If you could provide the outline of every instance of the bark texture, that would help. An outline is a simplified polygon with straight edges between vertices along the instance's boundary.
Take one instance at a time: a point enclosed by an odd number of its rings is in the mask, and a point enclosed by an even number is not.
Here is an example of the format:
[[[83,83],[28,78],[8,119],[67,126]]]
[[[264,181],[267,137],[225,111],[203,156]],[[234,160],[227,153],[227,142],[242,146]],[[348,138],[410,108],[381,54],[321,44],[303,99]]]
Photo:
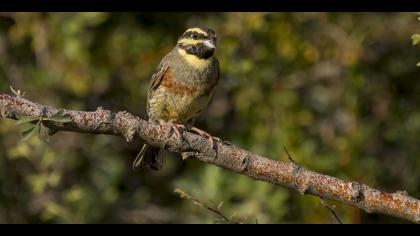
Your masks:
[[[420,223],[420,200],[410,197],[404,190],[393,193],[386,193],[360,183],[340,179],[308,170],[292,162],[275,161],[247,151],[227,142],[217,142],[216,149],[212,147],[210,140],[191,132],[186,131],[182,132],[182,138],[174,134],[169,126],[156,124],[139,118],[125,111],[113,112],[99,108],[95,111],[83,111],[60,109],[35,103],[18,96],[11,96],[4,94],[0,94],[0,118],[17,119],[22,116],[27,116],[37,118],[47,118],[60,110],[73,121],[66,123],[60,123],[45,121],[44,125],[50,128],[50,135],[60,131],[65,131],[122,136],[129,142],[138,137],[144,140],[151,145],[167,149],[174,152],[181,153],[186,152],[203,162],[221,167],[255,179],[286,187],[297,191],[302,194],[309,194],[318,196],[324,199],[329,199],[362,209],[369,213],[377,213],[389,215]]]

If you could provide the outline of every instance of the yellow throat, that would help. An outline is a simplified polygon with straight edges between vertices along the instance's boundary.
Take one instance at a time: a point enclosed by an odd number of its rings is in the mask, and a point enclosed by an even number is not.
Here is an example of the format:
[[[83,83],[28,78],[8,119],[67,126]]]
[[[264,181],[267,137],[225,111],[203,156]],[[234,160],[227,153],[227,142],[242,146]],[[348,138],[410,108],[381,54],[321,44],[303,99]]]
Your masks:
[[[188,64],[198,69],[203,69],[209,66],[212,61],[212,57],[205,59],[198,58],[197,56],[186,53],[184,49],[178,48],[178,53],[185,59]]]

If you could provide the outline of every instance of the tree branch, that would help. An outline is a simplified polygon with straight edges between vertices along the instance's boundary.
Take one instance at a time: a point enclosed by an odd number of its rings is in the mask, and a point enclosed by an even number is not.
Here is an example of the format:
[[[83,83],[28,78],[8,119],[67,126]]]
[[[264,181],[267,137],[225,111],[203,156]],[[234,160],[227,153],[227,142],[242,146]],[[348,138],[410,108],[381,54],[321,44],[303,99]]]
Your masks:
[[[420,201],[410,196],[404,191],[399,191],[395,193],[386,193],[360,183],[344,180],[310,171],[294,163],[271,160],[240,148],[226,142],[217,142],[217,156],[209,140],[196,134],[186,131],[182,132],[183,139],[173,135],[169,126],[156,124],[139,118],[125,111],[115,113],[99,108],[92,112],[60,109],[65,115],[71,118],[72,122],[66,123],[57,123],[46,120],[44,125],[52,130],[52,134],[58,131],[67,131],[122,136],[129,142],[138,137],[144,140],[151,145],[163,148],[179,153],[185,152],[196,153],[195,158],[203,162],[228,169],[255,179],[283,186],[297,191],[303,194],[309,194],[332,200],[362,209],[369,213],[377,213],[389,215],[420,223]],[[36,118],[50,116],[57,113],[59,109],[34,103],[19,96],[15,97],[0,93],[0,118],[16,119],[21,116],[27,116]]]

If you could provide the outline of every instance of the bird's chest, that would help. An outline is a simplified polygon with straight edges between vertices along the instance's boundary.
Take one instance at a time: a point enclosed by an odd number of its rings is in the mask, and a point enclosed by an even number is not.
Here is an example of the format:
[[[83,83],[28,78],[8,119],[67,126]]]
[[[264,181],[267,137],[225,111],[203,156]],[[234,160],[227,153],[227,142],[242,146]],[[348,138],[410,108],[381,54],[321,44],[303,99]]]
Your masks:
[[[176,82],[170,83],[162,83],[151,97],[149,101],[150,108],[149,115],[151,118],[156,120],[161,119],[178,123],[187,123],[188,120],[197,116],[200,112],[208,103],[211,95],[208,91],[208,86],[204,83],[199,83],[186,85]]]
[[[209,96],[204,94],[203,94],[202,90],[198,90],[190,94],[177,95],[173,96],[173,102],[171,106],[174,112],[174,118],[180,122],[185,123],[190,119],[198,115],[199,112],[205,107],[206,107],[209,101]]]

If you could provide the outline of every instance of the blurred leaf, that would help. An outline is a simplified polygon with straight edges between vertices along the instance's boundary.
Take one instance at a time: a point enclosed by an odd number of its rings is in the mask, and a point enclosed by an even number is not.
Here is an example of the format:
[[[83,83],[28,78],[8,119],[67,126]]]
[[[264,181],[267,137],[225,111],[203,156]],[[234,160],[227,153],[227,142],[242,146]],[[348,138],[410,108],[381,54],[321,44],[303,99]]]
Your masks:
[[[217,206],[217,210],[221,210],[222,207],[224,203],[222,200]]]
[[[420,34],[414,34],[412,37],[412,43],[413,45],[417,45],[420,41]]]
[[[44,141],[45,142],[49,142],[49,137],[50,137],[48,133],[49,133],[48,130],[49,132],[49,128],[45,127],[42,123],[40,124],[39,133],[40,139]]]
[[[40,119],[36,118],[30,117],[20,117],[22,118],[17,118],[19,119],[16,123],[16,125],[19,125],[27,123],[31,123]]]
[[[22,132],[22,141],[26,141],[28,140],[38,131],[39,127],[40,126],[36,125]]]

